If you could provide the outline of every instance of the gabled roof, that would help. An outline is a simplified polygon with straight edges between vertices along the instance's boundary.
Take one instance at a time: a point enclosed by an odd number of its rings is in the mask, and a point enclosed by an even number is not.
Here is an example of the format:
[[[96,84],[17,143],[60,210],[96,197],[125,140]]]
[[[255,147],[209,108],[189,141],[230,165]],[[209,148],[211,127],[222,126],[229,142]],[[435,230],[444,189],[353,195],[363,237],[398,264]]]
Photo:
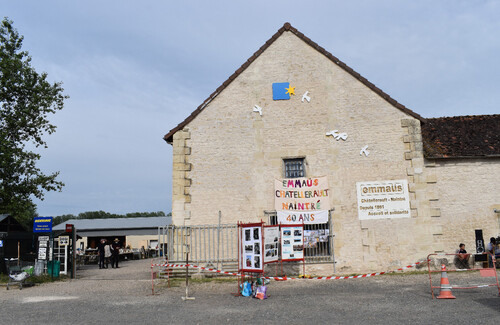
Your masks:
[[[77,231],[105,229],[136,229],[153,228],[162,227],[171,224],[171,217],[164,216],[166,217],[152,217],[130,218],[119,218],[97,219],[71,219],[53,227],[53,230],[64,230],[66,224],[73,224]]]
[[[422,138],[424,146],[424,157],[429,158],[473,158],[500,157],[500,115],[479,115],[475,116],[464,116],[452,117],[432,118],[426,119],[426,123],[422,125]]]
[[[4,232],[17,231],[26,231],[26,230],[13,216],[5,214],[0,214],[0,231]]]
[[[351,68],[313,41],[293,27],[287,22],[257,51],[219,87],[195,110],[181,123],[167,133],[164,137],[165,142],[172,144],[173,138],[173,134],[180,130],[191,121],[220,93],[234,80],[254,61],[276,40],[286,31],[290,31],[306,43],[318,51],[344,70],[380,96],[392,105],[407,114],[424,122],[425,119],[398,102]]]

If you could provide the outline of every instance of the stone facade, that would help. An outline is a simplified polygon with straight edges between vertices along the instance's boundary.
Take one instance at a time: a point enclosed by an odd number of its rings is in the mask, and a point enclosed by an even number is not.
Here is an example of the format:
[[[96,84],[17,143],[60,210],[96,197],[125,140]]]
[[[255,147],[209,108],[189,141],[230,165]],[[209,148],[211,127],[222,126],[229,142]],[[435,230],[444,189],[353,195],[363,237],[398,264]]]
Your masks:
[[[460,242],[466,243],[466,249],[471,252],[475,252],[475,229],[482,229],[485,243],[489,243],[489,238],[500,236],[500,214],[494,212],[495,208],[500,212],[500,159],[489,158],[491,159],[463,159],[439,160],[434,163],[437,181],[436,186],[439,199],[435,203],[440,207],[442,231],[439,248],[445,252],[453,252],[457,249]]]
[[[337,271],[344,273],[396,268],[425,258],[429,253],[452,250],[460,240],[472,246],[474,239],[469,231],[459,238],[461,227],[491,228],[492,235],[499,231],[492,208],[500,199],[494,187],[499,181],[500,169],[498,162],[437,162],[424,159],[419,119],[400,109],[292,32],[285,31],[215,97],[191,120],[173,135],[173,223],[177,225],[216,224],[221,210],[223,223],[266,221],[264,211],[274,210],[274,178],[284,178],[283,158],[305,158],[306,177],[328,176],[333,219],[334,247]],[[358,220],[356,182],[393,180],[406,179],[409,185],[411,218]],[[289,100],[273,101],[271,84],[275,82],[290,82],[297,94]],[[325,134],[333,129],[348,133],[348,139],[338,141]],[[318,274],[332,272],[331,266],[310,266],[310,272]],[[465,174],[466,183],[476,189],[471,198],[460,188]],[[262,107],[262,116],[252,110],[255,104]],[[361,148],[367,145],[370,155],[360,155]],[[310,102],[300,100],[307,90],[311,98]],[[497,178],[490,185],[484,172]],[[457,210],[457,202],[463,205]]]

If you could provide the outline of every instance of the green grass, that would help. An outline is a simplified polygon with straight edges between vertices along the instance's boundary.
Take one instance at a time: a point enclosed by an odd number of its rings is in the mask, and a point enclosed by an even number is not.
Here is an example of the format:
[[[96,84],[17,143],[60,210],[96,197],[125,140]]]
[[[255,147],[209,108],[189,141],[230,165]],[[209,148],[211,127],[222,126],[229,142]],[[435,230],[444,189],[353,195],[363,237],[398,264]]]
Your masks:
[[[7,283],[9,279],[9,277],[8,276],[4,274],[0,274],[0,283]]]
[[[219,278],[213,277],[205,277],[207,278],[196,279],[190,278],[189,281],[190,284],[211,283],[235,283],[237,282],[237,278],[218,277]],[[186,281],[185,278],[174,278],[170,279],[170,286],[173,287],[179,287],[184,286]],[[159,287],[168,286],[168,280],[164,279],[160,282]]]

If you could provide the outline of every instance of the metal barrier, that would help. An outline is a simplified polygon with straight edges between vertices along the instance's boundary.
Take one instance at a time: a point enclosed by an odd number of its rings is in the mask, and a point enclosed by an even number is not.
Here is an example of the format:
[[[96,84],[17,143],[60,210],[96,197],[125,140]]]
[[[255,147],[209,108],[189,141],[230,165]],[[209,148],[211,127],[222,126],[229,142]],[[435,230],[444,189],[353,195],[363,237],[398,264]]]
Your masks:
[[[173,263],[179,263],[184,261],[186,252],[189,252],[191,263],[212,265],[218,268],[223,265],[228,268],[227,264],[233,264],[237,269],[238,255],[238,229],[237,224],[219,224],[215,225],[176,226],[172,225],[159,228],[159,244],[160,254]],[[328,263],[335,263],[334,256],[332,227],[331,222],[323,224],[304,225],[304,233],[306,240],[304,250],[304,255],[306,264]]]
[[[222,262],[232,262],[237,263],[238,254],[237,247],[238,240],[237,233],[237,224],[219,224],[217,225],[176,226],[174,225],[167,226],[162,228],[159,237],[160,246],[163,250],[162,254],[172,262],[178,262],[185,261],[185,254],[189,251],[190,259],[193,263],[204,263],[211,264],[218,267]]]
[[[482,277],[495,277],[495,283],[479,284],[467,286],[463,286],[451,285],[450,288],[453,289],[472,289],[488,287],[497,287],[500,296],[500,287],[498,279],[495,256],[488,252],[485,252],[492,261],[493,267],[483,268],[475,268],[474,261],[471,268],[465,269],[447,269],[446,272],[464,272],[479,271]],[[432,253],[427,256],[427,261],[429,276],[431,294],[433,299],[435,298],[434,291],[433,289],[441,289],[441,286],[433,286],[431,273],[439,273],[444,272],[441,270],[431,270],[430,264],[431,260],[431,256],[441,256],[444,258],[447,256],[454,256],[454,263],[455,265],[455,260],[458,256],[464,254],[450,253]]]

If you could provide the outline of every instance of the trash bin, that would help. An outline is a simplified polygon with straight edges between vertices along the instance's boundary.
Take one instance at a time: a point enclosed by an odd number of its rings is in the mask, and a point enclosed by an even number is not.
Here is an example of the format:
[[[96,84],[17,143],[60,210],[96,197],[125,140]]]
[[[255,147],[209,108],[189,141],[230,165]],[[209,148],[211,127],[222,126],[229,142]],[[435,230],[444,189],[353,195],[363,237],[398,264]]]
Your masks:
[[[60,271],[60,261],[59,261],[55,260],[57,261],[48,261],[47,264],[47,271],[49,275],[55,277],[59,277]]]

